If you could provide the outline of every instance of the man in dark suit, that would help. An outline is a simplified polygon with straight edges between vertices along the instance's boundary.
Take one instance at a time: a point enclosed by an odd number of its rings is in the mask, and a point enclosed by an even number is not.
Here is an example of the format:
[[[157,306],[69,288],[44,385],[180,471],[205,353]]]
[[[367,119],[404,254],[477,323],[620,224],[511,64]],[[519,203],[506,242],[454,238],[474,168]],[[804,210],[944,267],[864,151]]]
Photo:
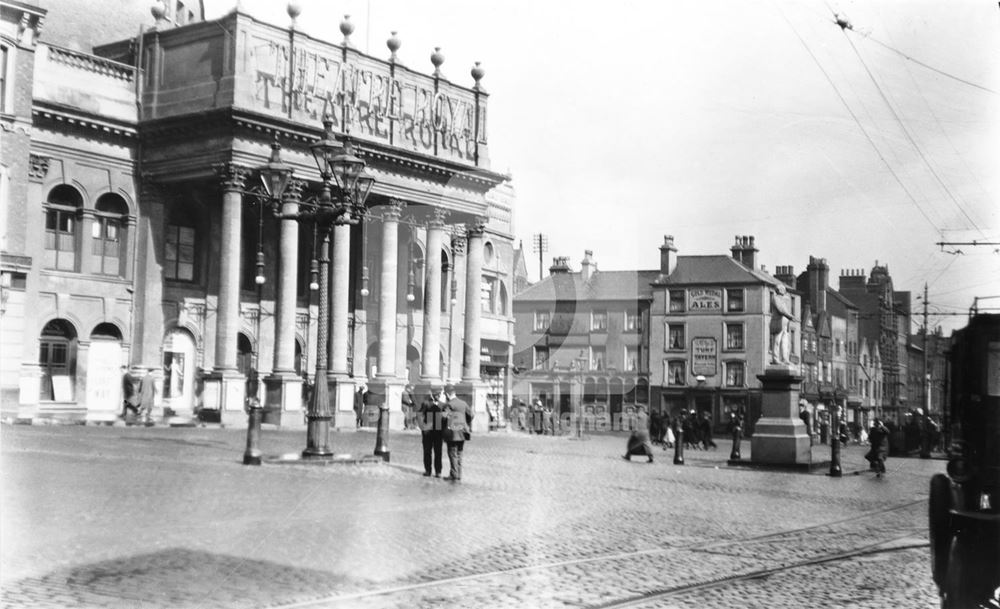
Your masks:
[[[441,388],[432,386],[424,397],[417,411],[416,422],[421,431],[423,452],[424,476],[430,476],[432,471],[432,464],[435,477],[440,477],[442,469],[442,408],[439,402]]]
[[[460,482],[462,477],[462,456],[465,441],[471,438],[471,423],[474,415],[468,403],[456,396],[454,385],[448,384],[445,388],[447,403],[445,407],[445,417],[447,421],[447,427],[444,438],[448,448],[448,454],[450,465],[450,474],[449,479],[454,482]]]

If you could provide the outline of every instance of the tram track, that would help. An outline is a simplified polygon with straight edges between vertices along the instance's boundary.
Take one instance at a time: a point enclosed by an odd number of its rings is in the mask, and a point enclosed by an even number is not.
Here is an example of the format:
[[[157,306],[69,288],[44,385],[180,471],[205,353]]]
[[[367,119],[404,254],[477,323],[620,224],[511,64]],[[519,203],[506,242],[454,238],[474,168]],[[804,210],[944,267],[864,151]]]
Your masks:
[[[929,542],[923,542],[883,547],[888,544],[913,538],[907,535],[847,551],[835,553],[820,557],[724,577],[645,592],[630,598],[592,606],[591,609],[621,609],[644,606],[648,603],[704,589],[715,588],[769,576],[802,568],[876,554],[909,550],[929,547]]]
[[[456,584],[507,577],[514,575],[552,571],[568,567],[604,563],[611,565],[617,561],[632,561],[646,557],[699,552],[730,555],[723,549],[796,537],[808,532],[845,525],[879,517],[926,503],[926,499],[918,499],[841,519],[737,539],[723,539],[676,546],[651,548],[499,569],[457,576],[403,584],[371,590],[340,594],[274,606],[274,609],[302,609],[326,607],[351,606],[353,602],[403,595],[418,594],[449,587]],[[601,609],[639,606],[654,601],[703,589],[719,587],[802,568],[876,554],[928,547],[928,541],[900,544],[926,532],[926,526],[915,527],[909,526],[904,534],[857,547],[773,566],[716,578],[654,589],[627,598],[589,606]]]

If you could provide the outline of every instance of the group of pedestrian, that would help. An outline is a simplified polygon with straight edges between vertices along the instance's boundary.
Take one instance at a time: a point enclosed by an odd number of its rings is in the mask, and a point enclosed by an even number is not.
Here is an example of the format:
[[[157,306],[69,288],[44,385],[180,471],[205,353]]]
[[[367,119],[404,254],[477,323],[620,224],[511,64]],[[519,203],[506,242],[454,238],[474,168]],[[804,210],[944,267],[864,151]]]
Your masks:
[[[652,444],[661,446],[664,450],[674,447],[675,435],[672,426],[672,420],[669,414],[664,412],[654,411],[650,417],[650,432]]]
[[[441,477],[443,467],[441,454],[442,444],[446,444],[450,467],[449,480],[456,483],[462,480],[462,461],[465,442],[471,439],[471,426],[474,415],[472,409],[466,401],[456,396],[455,387],[451,384],[443,386],[432,385],[416,410],[416,423],[422,433],[424,476]]]
[[[713,438],[714,433],[710,413],[704,412],[700,417],[694,409],[687,411],[681,411],[674,419],[674,428],[682,433],[682,441],[685,449],[706,450],[718,448]]]
[[[558,435],[557,419],[554,409],[551,405],[545,405],[540,398],[535,398],[529,406],[520,400],[516,401],[512,408],[511,417],[516,430],[539,435]]]

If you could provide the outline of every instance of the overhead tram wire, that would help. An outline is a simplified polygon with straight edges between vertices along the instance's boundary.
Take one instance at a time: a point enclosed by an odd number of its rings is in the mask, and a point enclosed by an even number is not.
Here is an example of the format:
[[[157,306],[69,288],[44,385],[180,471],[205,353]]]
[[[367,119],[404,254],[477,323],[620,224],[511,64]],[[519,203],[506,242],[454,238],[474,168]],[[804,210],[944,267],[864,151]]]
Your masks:
[[[976,183],[985,198],[991,197],[988,192],[975,172],[970,168],[963,155],[955,144],[935,111],[933,106],[927,99],[912,69],[903,61],[903,66],[914,88],[920,97],[941,133],[950,146],[955,158],[959,160],[971,179]],[[904,57],[909,57],[904,54],[870,36],[870,32],[866,33],[852,30],[866,38],[875,42],[888,49],[895,51]],[[886,33],[891,37],[887,28]]]
[[[941,230],[931,219],[926,212],[919,204],[914,196],[906,186],[880,150],[868,132],[837,87],[830,76],[796,28],[779,7],[778,11],[807,52],[832,88],[877,155],[909,199],[936,232],[940,234]]]
[[[897,54],[905,59],[923,67],[938,74],[964,84],[994,95],[998,95],[998,92],[989,88],[967,80],[944,71],[929,65],[875,38],[870,35],[860,34],[865,38]]]
[[[936,180],[948,196],[969,222],[971,226],[985,236],[982,230],[959,202],[951,190],[943,181],[931,164],[922,150],[908,130],[870,69],[851,38],[847,34],[847,30],[853,28],[840,26],[844,35],[876,89],[900,127],[903,133]]]

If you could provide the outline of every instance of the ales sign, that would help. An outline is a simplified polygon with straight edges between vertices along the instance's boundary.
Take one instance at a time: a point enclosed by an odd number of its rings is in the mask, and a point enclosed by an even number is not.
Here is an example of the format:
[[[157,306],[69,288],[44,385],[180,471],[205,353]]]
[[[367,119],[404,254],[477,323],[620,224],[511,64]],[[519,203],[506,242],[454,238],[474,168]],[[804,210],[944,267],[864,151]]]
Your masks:
[[[718,312],[722,310],[722,290],[718,288],[699,288],[688,290],[688,310],[692,312]]]

